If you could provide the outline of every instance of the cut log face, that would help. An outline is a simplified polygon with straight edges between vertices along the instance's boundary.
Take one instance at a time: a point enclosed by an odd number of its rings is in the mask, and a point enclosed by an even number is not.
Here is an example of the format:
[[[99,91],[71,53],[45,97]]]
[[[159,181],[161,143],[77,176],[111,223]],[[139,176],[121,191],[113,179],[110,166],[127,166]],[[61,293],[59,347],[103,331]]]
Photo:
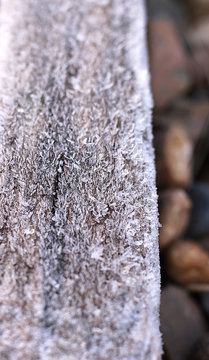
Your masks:
[[[192,173],[197,174],[201,167],[204,162],[207,155],[209,146],[208,142],[209,124],[209,104],[207,100],[190,101],[186,100],[181,100],[176,103],[174,108],[172,108],[164,114],[155,113],[154,118],[154,122],[155,128],[159,130],[164,131],[164,133],[168,132],[167,128],[172,127],[176,124],[181,124],[181,127],[183,127],[183,133],[186,134],[182,136],[181,135],[182,139],[181,143],[186,145],[182,148],[182,152],[184,163],[180,156],[177,165],[179,161],[186,170],[184,170],[182,175],[188,173],[188,169],[190,166],[190,178]],[[186,148],[190,149],[190,154],[184,150]],[[191,162],[191,157],[193,157],[193,165]],[[186,154],[187,154],[187,159],[185,163]],[[159,143],[158,148],[161,147]],[[172,148],[172,142],[171,144],[171,150]],[[192,170],[192,164],[194,169]],[[189,181],[191,184],[191,179]],[[157,136],[156,141],[157,143]],[[176,171],[177,174],[177,168]]]
[[[159,193],[159,199],[160,221],[162,226],[160,229],[159,235],[160,245],[161,249],[165,247],[170,243],[179,237],[184,231],[188,225],[189,218],[190,214],[190,211],[192,204],[188,196],[184,190],[180,189],[174,189],[170,190],[164,190]]]
[[[209,253],[202,247],[194,242],[187,240],[182,241],[178,241],[173,244],[167,249],[166,258],[166,262],[167,270],[168,274],[173,280],[182,285],[207,284],[208,286],[209,280]]]
[[[145,34],[145,16],[143,0],[104,0],[100,1],[72,0],[1,0],[0,21],[0,91],[1,95],[0,112],[0,144],[1,148],[0,167],[1,198],[0,231],[1,264],[0,271],[1,338],[0,347],[0,357],[11,359],[48,359],[95,360],[100,359],[155,360],[160,358],[161,350],[158,313],[159,299],[158,223],[151,127],[151,98],[149,88]]]
[[[162,18],[152,18],[149,23],[149,39],[150,57],[151,59],[150,66],[152,77],[152,82],[151,82],[155,105],[156,108],[161,109],[166,107],[173,103],[174,100],[179,97],[179,95],[188,91],[192,84],[192,76],[190,67],[190,63],[177,30],[172,22],[162,16]]]
[[[187,188],[191,184],[192,176],[192,162],[193,146],[192,142],[187,133],[185,129],[182,125],[177,123],[178,124],[172,124],[166,128],[156,131],[155,139],[156,153],[157,181],[159,188],[168,187],[180,187]]]

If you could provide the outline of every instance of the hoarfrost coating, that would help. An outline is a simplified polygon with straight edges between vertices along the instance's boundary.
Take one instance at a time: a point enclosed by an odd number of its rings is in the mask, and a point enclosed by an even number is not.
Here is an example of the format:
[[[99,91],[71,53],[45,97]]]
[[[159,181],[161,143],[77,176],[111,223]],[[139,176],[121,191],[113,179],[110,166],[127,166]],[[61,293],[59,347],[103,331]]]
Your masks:
[[[145,33],[145,14],[143,0],[104,0],[99,2],[94,0],[36,0],[2,0],[0,14],[0,81],[1,102],[0,107],[0,183],[1,187],[0,240],[1,261],[0,272],[1,333],[0,356],[13,360],[24,359],[80,359],[155,360],[160,358],[161,346],[159,331],[159,276],[157,203],[151,129],[151,110],[152,102],[149,87]]]

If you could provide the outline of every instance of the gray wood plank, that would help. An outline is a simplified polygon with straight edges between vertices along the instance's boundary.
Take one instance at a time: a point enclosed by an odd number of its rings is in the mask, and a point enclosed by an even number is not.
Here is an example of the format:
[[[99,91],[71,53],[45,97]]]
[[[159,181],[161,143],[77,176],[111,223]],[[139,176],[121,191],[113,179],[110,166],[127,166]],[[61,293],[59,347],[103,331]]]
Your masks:
[[[1,334],[0,347],[0,359],[44,359],[95,360],[99,359],[156,360],[160,358],[161,346],[158,314],[160,289],[159,270],[157,203],[151,129],[151,101],[146,44],[146,18],[143,0],[51,0],[1,0],[0,21],[0,205],[0,250],[1,254],[0,277]]]

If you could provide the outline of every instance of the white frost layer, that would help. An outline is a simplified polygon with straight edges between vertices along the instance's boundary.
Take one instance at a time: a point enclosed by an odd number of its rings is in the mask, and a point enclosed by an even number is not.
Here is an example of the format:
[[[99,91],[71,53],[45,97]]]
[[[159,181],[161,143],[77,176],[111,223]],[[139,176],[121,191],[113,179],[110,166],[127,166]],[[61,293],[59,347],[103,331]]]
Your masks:
[[[52,0],[1,0],[0,47],[5,52],[0,54],[0,93],[2,101],[0,105],[1,152],[0,156],[1,180],[0,248],[2,254],[0,299],[2,311],[0,354],[12,360],[26,359],[97,360],[156,360],[160,358],[161,344],[159,329],[159,297],[160,293],[157,203],[151,124],[151,112],[152,102],[149,87],[149,74],[147,65],[145,12],[143,0]]]

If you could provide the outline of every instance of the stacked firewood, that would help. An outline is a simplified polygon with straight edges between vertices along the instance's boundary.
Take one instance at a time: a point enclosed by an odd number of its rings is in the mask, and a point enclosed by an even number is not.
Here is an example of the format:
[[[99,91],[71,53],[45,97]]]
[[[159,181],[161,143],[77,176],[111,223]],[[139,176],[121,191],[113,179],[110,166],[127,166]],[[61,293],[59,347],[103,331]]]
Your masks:
[[[160,234],[159,238],[162,269],[161,327],[163,335],[164,347],[164,358],[172,360],[185,360],[189,359],[198,360],[209,359],[209,292],[209,0],[148,0],[148,37],[150,57],[151,83],[155,105],[153,122],[156,159],[158,194],[159,194]]]

